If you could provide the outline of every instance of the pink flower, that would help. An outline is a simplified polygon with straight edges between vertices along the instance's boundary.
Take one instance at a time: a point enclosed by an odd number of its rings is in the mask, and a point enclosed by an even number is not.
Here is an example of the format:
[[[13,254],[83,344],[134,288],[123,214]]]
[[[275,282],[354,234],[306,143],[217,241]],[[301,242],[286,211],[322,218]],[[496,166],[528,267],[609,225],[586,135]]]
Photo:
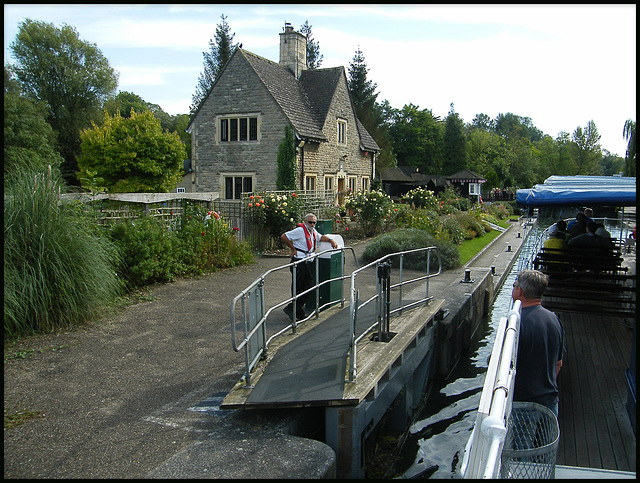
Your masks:
[[[202,232],[201,235],[204,236],[205,234],[205,232]]]
[[[237,227],[233,227],[233,230],[239,232],[239,228]]]

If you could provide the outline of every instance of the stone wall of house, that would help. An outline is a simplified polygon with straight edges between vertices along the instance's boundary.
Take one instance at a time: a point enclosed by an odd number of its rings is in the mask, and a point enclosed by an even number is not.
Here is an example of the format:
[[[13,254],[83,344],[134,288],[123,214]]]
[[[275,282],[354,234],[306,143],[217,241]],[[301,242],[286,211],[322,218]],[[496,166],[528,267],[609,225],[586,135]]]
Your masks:
[[[287,121],[282,111],[252,69],[241,55],[235,55],[219,79],[216,85],[196,116],[192,130],[192,158],[196,175],[195,191],[220,191],[222,197],[224,192],[223,174],[234,173],[254,174],[253,190],[275,189],[278,147],[284,136],[284,127]],[[258,118],[258,141],[217,142],[217,117],[240,114]]]
[[[360,144],[355,115],[351,106],[346,79],[343,75],[341,80],[338,84],[337,90],[329,110],[323,130],[328,142],[308,148],[304,145],[304,168],[305,174],[317,174],[318,188],[323,188],[324,176],[335,176],[334,188],[337,188],[337,178],[353,176],[357,176],[357,189],[362,189],[362,176],[369,177],[371,183],[371,156],[365,156],[360,149]],[[346,144],[337,143],[338,129],[338,119],[346,120],[347,124]],[[342,162],[343,170],[339,170]],[[342,159],[346,154],[346,159]]]
[[[234,55],[218,80],[213,90],[202,106],[192,125],[192,167],[195,172],[195,192],[219,191],[223,198],[225,193],[224,176],[230,174],[240,174],[254,177],[253,190],[276,190],[278,147],[284,137],[284,128],[288,121],[283,112],[242,55]],[[349,98],[346,78],[343,74],[322,130],[329,142],[320,143],[306,142],[303,148],[299,150],[297,183],[302,189],[304,180],[301,171],[306,175],[316,175],[316,189],[324,189],[324,176],[334,176],[334,189],[339,188],[338,178],[344,178],[344,188],[348,187],[348,177],[357,176],[357,189],[362,189],[362,176],[368,177],[371,184],[371,154],[365,156],[360,149],[356,120]],[[258,140],[241,142],[219,142],[217,138],[218,118],[237,114],[258,117]],[[347,121],[347,144],[337,144],[337,125],[338,117]],[[340,171],[341,160],[343,167]]]

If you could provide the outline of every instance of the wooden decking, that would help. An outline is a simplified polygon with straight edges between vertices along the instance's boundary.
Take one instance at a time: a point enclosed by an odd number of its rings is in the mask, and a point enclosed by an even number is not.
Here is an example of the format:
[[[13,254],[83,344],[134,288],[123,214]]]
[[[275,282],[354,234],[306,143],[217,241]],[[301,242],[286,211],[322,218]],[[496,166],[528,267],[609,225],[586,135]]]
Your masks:
[[[629,365],[633,332],[631,326],[634,320],[591,314],[568,312],[557,312],[564,325],[567,352],[559,378],[560,401],[559,407],[560,438],[556,464],[561,465],[631,471],[636,471],[636,441],[625,406],[627,401],[628,390],[624,372]]]

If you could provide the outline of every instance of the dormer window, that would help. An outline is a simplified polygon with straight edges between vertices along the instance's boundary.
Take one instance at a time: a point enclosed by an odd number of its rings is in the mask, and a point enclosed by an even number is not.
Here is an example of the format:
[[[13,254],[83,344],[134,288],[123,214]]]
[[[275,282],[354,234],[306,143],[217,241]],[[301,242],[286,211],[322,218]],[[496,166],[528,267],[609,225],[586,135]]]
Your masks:
[[[347,132],[347,121],[343,119],[338,119],[337,122],[337,143],[340,144],[346,144]]]

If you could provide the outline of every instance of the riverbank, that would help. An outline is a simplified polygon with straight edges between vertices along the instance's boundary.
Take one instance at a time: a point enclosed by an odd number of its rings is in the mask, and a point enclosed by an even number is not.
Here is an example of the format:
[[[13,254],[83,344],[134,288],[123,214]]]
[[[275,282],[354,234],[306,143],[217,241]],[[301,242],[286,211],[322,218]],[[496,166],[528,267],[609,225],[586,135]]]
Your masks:
[[[41,415],[5,432],[4,449],[5,478],[95,478],[192,477],[206,475],[217,477],[301,477],[332,474],[332,455],[323,444],[313,440],[317,427],[306,425],[300,411],[269,411],[267,416],[261,412],[216,410],[216,405],[243,375],[243,356],[230,350],[229,307],[231,299],[263,273],[284,263],[281,257],[259,257],[255,264],[218,272],[207,277],[151,287],[147,302],[136,304],[84,330],[31,339],[18,349],[32,354],[26,359],[13,359],[5,363],[5,410],[26,410]],[[523,235],[517,223],[513,225],[464,267],[446,272],[434,279],[430,288],[435,297],[445,297],[451,315],[441,322],[451,328],[453,348],[473,327],[454,316],[463,305],[474,310],[470,295],[481,280],[495,291],[515,256]],[[288,290],[291,276],[283,270],[281,286]],[[367,243],[352,244],[357,257],[361,255]],[[188,465],[188,461],[200,461],[206,456],[207,465]],[[465,283],[465,270],[469,270],[471,283]],[[491,302],[484,293],[482,302]],[[311,468],[304,461],[314,461]]]

